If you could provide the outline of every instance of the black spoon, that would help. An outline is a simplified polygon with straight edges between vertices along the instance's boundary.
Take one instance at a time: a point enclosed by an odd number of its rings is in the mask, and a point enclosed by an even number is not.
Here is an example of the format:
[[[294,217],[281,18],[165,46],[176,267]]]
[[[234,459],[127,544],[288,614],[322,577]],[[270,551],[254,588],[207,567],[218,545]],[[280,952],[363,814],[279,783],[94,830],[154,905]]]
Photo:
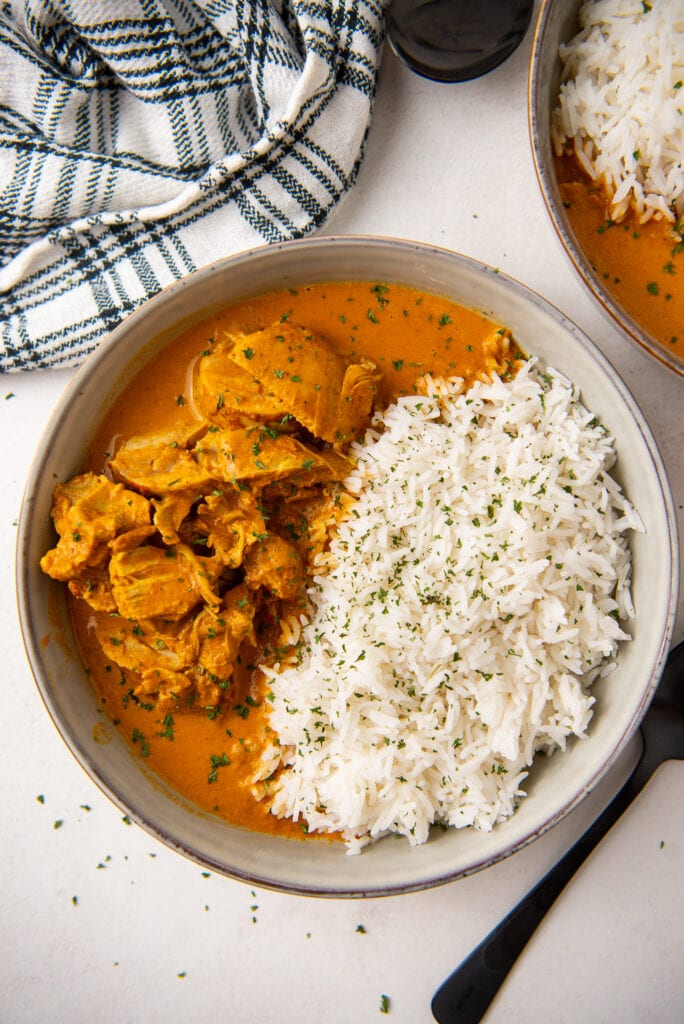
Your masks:
[[[458,82],[476,78],[492,70],[506,59],[522,41],[530,21],[534,4],[533,0],[393,0],[388,12],[387,28],[389,41],[395,53],[410,69],[425,77],[442,82]]]
[[[482,1018],[521,952],[548,910],[582,863],[631,803],[660,764],[667,760],[684,758],[684,643],[680,643],[670,654],[653,700],[642,722],[643,753],[633,773],[615,798],[568,852],[492,931],[447,979],[434,995],[431,1006],[434,1017],[441,1024],[477,1024]]]

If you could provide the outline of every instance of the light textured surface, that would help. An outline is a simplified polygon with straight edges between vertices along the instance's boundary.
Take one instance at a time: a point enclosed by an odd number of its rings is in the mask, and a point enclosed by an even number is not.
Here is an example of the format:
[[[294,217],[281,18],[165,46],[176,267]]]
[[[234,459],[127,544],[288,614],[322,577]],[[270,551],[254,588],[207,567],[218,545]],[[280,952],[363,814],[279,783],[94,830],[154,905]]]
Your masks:
[[[23,482],[44,423],[71,374],[67,371],[38,372],[4,379],[0,407],[4,441],[0,547],[5,585],[0,593],[3,653],[0,761],[3,812],[0,977],[0,1018],[8,1024],[183,1022],[204,1017],[250,1024],[319,1020],[334,1024],[387,1020],[393,1024],[430,1024],[430,997],[443,979],[570,843],[619,783],[619,770],[567,820],[535,844],[485,872],[433,891],[386,899],[324,902],[261,891],[202,872],[121,820],[121,814],[90,783],[62,744],[41,705],[21,648],[11,583],[15,528]],[[546,216],[537,188],[527,134],[526,104],[528,39],[504,66],[479,81],[452,87],[416,79],[385,52],[373,125],[358,182],[325,230],[401,236],[441,244],[499,266],[549,298],[594,338],[633,391],[656,437],[669,472],[680,522],[684,500],[683,381],[622,340],[573,275]],[[658,779],[574,883],[538,934],[487,1017],[487,1024],[543,1019],[549,1024],[658,1021],[667,1024],[684,1019],[683,928],[684,822],[671,806],[681,801],[684,769],[673,764]],[[390,996],[390,1015],[380,1014],[381,994]],[[684,619],[680,609],[675,636],[684,639]]]

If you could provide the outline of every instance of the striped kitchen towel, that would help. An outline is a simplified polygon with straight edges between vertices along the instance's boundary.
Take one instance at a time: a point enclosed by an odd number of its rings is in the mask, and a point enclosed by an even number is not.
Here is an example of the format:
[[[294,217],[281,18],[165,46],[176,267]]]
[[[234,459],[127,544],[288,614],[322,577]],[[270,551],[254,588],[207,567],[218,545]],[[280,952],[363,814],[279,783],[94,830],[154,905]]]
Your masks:
[[[301,236],[319,226],[355,179],[370,119],[383,34],[384,0],[0,0],[0,371],[77,364],[123,316],[169,284],[216,259],[258,245]]]

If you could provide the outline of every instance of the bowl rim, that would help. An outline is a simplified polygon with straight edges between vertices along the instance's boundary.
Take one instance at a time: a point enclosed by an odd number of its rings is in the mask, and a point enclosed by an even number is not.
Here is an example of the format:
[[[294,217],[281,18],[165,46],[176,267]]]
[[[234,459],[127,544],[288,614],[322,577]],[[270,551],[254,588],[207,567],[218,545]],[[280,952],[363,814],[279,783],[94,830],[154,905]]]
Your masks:
[[[98,371],[100,364],[110,358],[119,338],[145,317],[151,304],[168,302],[174,293],[182,293],[196,281],[227,270],[236,262],[270,258],[271,253],[305,247],[314,251],[340,243],[412,252],[427,257],[432,254],[486,275],[491,275],[523,299],[537,306],[575,336],[601,370],[607,374],[644,441],[662,497],[667,528],[667,542],[673,565],[677,563],[678,541],[673,501],[665,467],[649,427],[630,391],[605,355],[573,321],[529,286],[475,258],[436,245],[380,236],[362,235],[323,235],[260,246],[229,256],[174,283],[136,309],[114,328],[77,370],[58,401],[43,432],[27,478],[18,521],[15,563],[15,582],[22,637],[31,670],[43,702],[64,743],[98,788],[139,826],[173,850],[218,873],[246,883],[293,894],[333,898],[380,896],[419,891],[466,877],[511,855],[548,831],[578,805],[613,766],[631,740],[652,697],[669,651],[677,604],[678,577],[672,568],[669,580],[669,601],[658,644],[641,697],[616,746],[588,780],[538,826],[498,850],[472,860],[467,868],[431,873],[430,877],[371,886],[342,886],[290,883],[262,873],[228,867],[173,836],[140,813],[91,759],[81,743],[72,735],[52,693],[52,687],[41,661],[41,644],[30,615],[27,548],[32,497],[38,479],[45,470],[52,437],[58,432],[70,406],[72,395],[87,387],[89,378]],[[151,345],[141,345],[137,353],[149,351]],[[153,355],[151,350],[140,366]]]
[[[540,71],[547,44],[551,14],[558,5],[558,0],[541,0],[541,6],[533,33],[528,75],[527,103],[528,113],[528,130],[536,177],[546,209],[565,254],[599,306],[613,323],[629,341],[680,376],[684,376],[684,358],[672,352],[645,330],[603,286],[601,281],[577,240],[572,229],[559,204],[555,176],[545,168],[543,141],[550,116],[539,109],[540,95]],[[582,0],[575,0],[578,9]]]

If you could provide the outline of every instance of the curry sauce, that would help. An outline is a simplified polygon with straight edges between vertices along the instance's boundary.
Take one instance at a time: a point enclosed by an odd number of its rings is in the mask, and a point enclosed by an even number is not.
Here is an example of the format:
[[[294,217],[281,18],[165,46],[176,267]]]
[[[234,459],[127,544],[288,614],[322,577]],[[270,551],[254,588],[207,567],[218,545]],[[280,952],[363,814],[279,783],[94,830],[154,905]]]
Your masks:
[[[666,349],[684,357],[684,225],[652,219],[641,225],[633,211],[618,222],[610,218],[610,201],[601,185],[592,181],[580,167],[574,155],[568,152],[555,160],[557,178],[564,207],[578,242],[605,287],[626,312]]]
[[[417,388],[423,374],[463,378],[466,384],[495,371],[504,376],[513,372],[519,354],[505,329],[485,316],[446,299],[400,286],[365,282],[317,284],[256,297],[227,308],[188,329],[142,370],[104,416],[81,477],[58,487],[54,515],[68,554],[73,551],[75,530],[69,516],[85,486],[89,502],[113,501],[121,530],[108,544],[109,575],[100,594],[88,590],[77,570],[69,581],[73,622],[85,662],[104,711],[150,769],[199,806],[236,824],[266,832],[302,836],[302,826],[274,817],[253,792],[263,749],[278,739],[270,733],[268,693],[258,666],[261,659],[278,656],[285,614],[304,611],[304,570],[310,549],[320,549],[340,507],[339,486],[350,465],[349,442],[363,431],[371,413],[370,394],[376,409]],[[250,392],[248,418],[237,427],[230,406],[234,399],[242,416],[246,407],[233,378],[259,363],[261,379],[274,376],[265,345],[275,342],[297,370],[276,392],[258,387]],[[155,645],[175,656],[181,634],[202,650],[202,661],[217,666],[213,674],[177,661],[172,671],[132,671],[143,645],[155,667]],[[253,467],[237,483],[227,512],[225,495],[212,492],[210,481],[243,473],[238,444],[243,433],[249,438]],[[293,458],[304,458],[307,503],[288,505],[293,479],[301,485],[303,469],[280,480],[273,466]],[[66,581],[69,570],[59,562],[59,546],[44,557],[44,568]],[[281,434],[269,430],[283,400],[294,410]],[[202,497],[191,499],[178,467],[199,476]],[[218,624],[222,652],[233,650],[230,674],[215,659]],[[218,361],[226,338],[240,338],[225,364]],[[229,437],[230,468],[226,471],[217,439]],[[284,386],[302,385],[301,393],[282,398]],[[138,494],[155,514],[138,509]],[[153,623],[155,643],[142,635]],[[188,536],[189,519],[202,538]],[[188,601],[186,593],[194,587],[202,595]],[[319,395],[331,381],[327,405]],[[225,536],[225,522],[238,525]],[[226,593],[217,597],[219,577]]]

